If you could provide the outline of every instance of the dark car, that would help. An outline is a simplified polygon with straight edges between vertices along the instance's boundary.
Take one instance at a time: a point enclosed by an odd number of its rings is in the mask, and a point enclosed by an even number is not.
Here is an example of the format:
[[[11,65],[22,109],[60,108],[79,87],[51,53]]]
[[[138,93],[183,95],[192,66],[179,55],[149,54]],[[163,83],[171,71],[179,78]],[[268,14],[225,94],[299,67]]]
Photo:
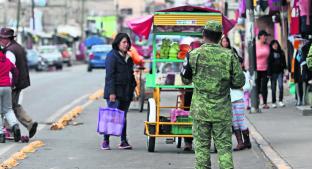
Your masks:
[[[106,56],[112,48],[111,45],[110,45],[104,44],[106,45],[93,45],[91,48],[89,56],[88,66],[87,71],[90,72],[95,68],[105,68],[105,62]]]
[[[47,70],[48,66],[48,64],[47,60],[40,56],[40,54],[34,49],[30,49],[28,50],[27,51],[27,59],[28,67],[31,69],[35,69],[36,71],[40,71]]]

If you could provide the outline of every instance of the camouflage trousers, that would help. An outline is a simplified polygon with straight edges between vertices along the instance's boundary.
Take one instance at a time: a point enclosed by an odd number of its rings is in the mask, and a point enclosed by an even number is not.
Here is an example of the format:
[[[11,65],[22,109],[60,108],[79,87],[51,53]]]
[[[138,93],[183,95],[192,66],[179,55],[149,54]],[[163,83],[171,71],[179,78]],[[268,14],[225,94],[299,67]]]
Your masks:
[[[208,122],[200,120],[195,120],[194,118],[193,123],[193,135],[195,147],[195,161],[196,159],[195,169],[211,169],[210,153],[211,139],[213,137],[218,153],[219,161],[219,165],[220,169],[232,169],[234,168],[232,156],[232,136],[231,129],[232,123],[231,121],[221,122]]]

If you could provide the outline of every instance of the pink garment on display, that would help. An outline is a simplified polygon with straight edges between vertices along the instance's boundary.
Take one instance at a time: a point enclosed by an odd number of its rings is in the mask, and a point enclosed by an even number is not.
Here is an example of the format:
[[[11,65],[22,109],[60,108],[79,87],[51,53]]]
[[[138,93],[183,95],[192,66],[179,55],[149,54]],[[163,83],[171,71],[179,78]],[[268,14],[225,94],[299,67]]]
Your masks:
[[[260,42],[256,42],[256,50],[257,66],[257,71],[267,71],[268,67],[268,60],[270,52],[270,50],[269,45],[265,44],[261,44]]]
[[[299,0],[298,4],[299,6],[300,12],[300,16],[305,16],[307,17],[306,24],[309,25],[310,25],[310,17],[311,13],[310,9],[311,5],[311,1],[310,3],[311,0]]]
[[[127,24],[132,31],[137,35],[140,37],[143,37],[147,39],[151,30],[153,22],[153,15],[149,15],[149,16],[142,17],[131,20],[128,21]],[[222,13],[219,11],[211,8],[207,8],[192,6],[181,6],[179,7],[171,8],[163,10],[157,11],[158,12],[211,12]],[[226,34],[235,26],[236,22],[234,21],[229,20],[229,19],[222,15],[222,21],[223,29],[223,33]]]

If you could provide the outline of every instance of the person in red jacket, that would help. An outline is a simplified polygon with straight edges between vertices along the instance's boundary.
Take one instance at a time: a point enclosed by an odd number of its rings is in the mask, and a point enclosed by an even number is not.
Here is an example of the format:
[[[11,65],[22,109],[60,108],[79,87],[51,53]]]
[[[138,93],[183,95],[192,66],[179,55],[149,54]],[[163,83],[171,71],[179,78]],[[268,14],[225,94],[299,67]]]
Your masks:
[[[18,75],[18,71],[14,64],[5,56],[2,50],[0,50],[0,113],[2,118],[4,118],[5,117],[10,127],[12,127],[13,135],[14,135],[14,139],[17,143],[20,140],[21,136],[21,134],[17,120],[12,108],[12,87],[14,88],[15,87],[15,83],[17,80]],[[5,143],[5,136],[3,132],[3,127],[2,120],[1,119],[0,124],[0,143]],[[11,72],[13,77],[11,81],[10,75],[10,72]]]

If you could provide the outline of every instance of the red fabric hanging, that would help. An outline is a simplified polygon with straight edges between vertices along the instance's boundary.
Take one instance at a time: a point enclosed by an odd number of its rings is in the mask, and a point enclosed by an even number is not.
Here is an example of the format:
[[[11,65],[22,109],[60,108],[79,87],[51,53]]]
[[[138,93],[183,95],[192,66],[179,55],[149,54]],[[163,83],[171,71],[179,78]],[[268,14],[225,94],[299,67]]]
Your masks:
[[[290,29],[290,34],[292,35],[299,34],[300,32],[300,22],[299,7],[295,5],[292,10],[291,15],[290,26],[291,24]]]

